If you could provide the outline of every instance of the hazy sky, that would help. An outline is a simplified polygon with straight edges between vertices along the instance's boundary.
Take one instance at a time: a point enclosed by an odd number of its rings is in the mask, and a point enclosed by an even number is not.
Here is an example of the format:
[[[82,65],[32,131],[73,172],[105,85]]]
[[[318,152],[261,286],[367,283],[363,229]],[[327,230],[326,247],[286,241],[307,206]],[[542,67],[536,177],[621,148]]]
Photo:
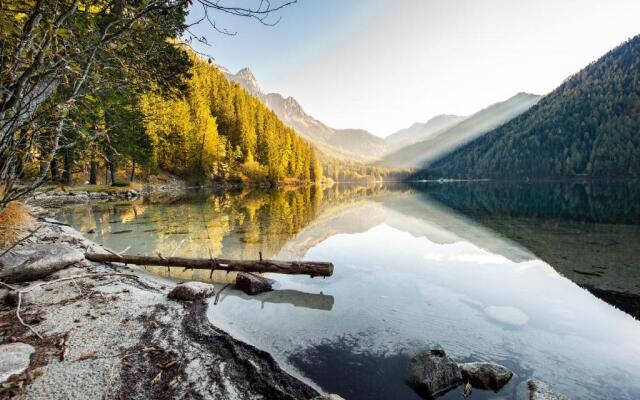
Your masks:
[[[216,62],[234,71],[247,66],[253,71],[264,90],[295,97],[309,114],[335,128],[363,128],[381,136],[442,113],[466,115],[522,91],[544,94],[552,90],[566,78],[630,37],[640,34],[640,0],[299,0],[278,14],[282,19],[275,27],[265,27],[254,21],[228,16],[217,16],[216,23],[238,33],[234,36],[217,35],[208,25],[201,25],[194,30],[209,39],[211,47],[197,47],[216,58]],[[260,0],[237,0],[225,3],[258,4]],[[194,9],[191,19],[200,12]]]

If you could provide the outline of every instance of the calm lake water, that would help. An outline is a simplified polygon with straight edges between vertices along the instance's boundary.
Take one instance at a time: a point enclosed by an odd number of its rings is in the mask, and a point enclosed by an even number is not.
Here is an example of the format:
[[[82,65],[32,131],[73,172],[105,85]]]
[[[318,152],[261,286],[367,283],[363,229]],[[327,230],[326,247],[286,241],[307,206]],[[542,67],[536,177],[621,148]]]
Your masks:
[[[199,192],[150,196],[133,204],[108,204],[62,209],[58,217],[85,232],[96,229],[86,236],[119,252],[131,245],[130,254],[150,254],[257,259],[260,251],[268,258],[331,261],[335,266],[334,276],[325,279],[290,276],[273,276],[278,282],[275,291],[252,297],[226,287],[217,303],[209,308],[210,319],[230,332],[272,353],[286,369],[313,382],[319,388],[352,399],[419,399],[403,382],[410,355],[427,346],[444,348],[457,361],[495,361],[512,369],[517,376],[499,393],[474,390],[473,399],[512,399],[523,393],[525,380],[539,378],[576,399],[640,399],[640,309],[640,189],[637,183],[612,184],[562,183],[529,184],[469,183],[423,183],[366,187],[338,186],[329,189],[215,194]],[[209,272],[147,267],[150,272],[178,279],[210,280]],[[221,283],[233,280],[233,274],[217,273],[211,278]],[[443,398],[461,399],[462,387]]]

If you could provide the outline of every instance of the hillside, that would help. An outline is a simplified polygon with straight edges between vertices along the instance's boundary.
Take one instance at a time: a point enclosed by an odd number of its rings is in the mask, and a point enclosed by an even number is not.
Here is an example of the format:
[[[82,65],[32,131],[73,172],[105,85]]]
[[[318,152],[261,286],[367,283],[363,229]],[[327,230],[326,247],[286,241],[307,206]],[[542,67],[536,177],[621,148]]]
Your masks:
[[[539,178],[580,176],[607,177],[640,176],[640,36],[636,36],[610,52],[570,78],[526,113],[475,141],[432,164],[428,170],[421,173],[422,177],[427,176],[508,178]]]
[[[339,158],[345,157],[361,161],[369,161],[379,158],[385,151],[384,141],[376,136],[366,131],[357,129],[341,130],[330,127],[307,114],[297,100],[291,97],[285,97],[278,93],[264,93],[252,72],[247,68],[242,69],[235,74],[230,73],[222,68],[229,80],[236,82],[253,95],[261,100],[287,125],[332,157]],[[358,136],[353,138],[347,137],[350,132]]]
[[[439,115],[424,123],[417,122],[409,127],[396,132],[386,137],[385,141],[388,147],[386,151],[391,152],[411,144],[425,140],[432,136],[457,124],[463,121],[467,117],[452,115]]]
[[[448,129],[435,133],[425,140],[402,148],[385,156],[379,164],[389,167],[420,168],[475,139],[525,112],[539,101],[540,96],[526,93],[520,93],[504,101],[494,104],[476,113]]]
[[[369,155],[372,157],[377,157],[383,154],[386,148],[386,144],[384,140],[376,136],[365,130],[359,129],[341,129],[339,130],[335,130],[333,134],[328,140],[329,144],[339,148],[350,149],[350,151],[360,154]]]
[[[159,168],[189,179],[236,181],[276,182],[285,180],[316,181],[321,178],[321,171],[313,147],[299,136],[258,99],[236,84],[229,82],[221,71],[195,55],[191,54],[193,64],[184,97],[166,98],[154,92],[145,93],[140,102],[140,108],[143,115],[145,137],[141,142],[147,145],[148,160],[137,156],[137,163],[150,169]],[[120,137],[115,129],[111,139],[112,143],[126,142],[129,136]]]

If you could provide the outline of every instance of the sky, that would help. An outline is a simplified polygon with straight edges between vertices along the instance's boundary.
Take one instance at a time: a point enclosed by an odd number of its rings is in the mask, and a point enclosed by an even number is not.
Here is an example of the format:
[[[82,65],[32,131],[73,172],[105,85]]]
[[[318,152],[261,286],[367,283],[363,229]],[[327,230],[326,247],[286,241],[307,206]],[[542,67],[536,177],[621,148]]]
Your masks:
[[[244,67],[250,67],[265,92],[276,92],[296,98],[307,113],[334,128],[361,128],[383,137],[417,122],[424,122],[439,114],[469,115],[496,102],[504,100],[520,92],[543,94],[550,92],[567,78],[624,41],[640,33],[640,0],[299,0],[268,18],[276,26],[266,26],[254,20],[222,14],[213,14],[216,25],[236,34],[225,35],[218,33],[208,24],[202,22],[191,29],[194,34],[206,37],[209,45],[195,44],[197,51],[211,55],[217,63],[234,72]],[[261,0],[228,0],[221,3],[256,6]],[[195,21],[203,12],[195,5],[188,19]]]

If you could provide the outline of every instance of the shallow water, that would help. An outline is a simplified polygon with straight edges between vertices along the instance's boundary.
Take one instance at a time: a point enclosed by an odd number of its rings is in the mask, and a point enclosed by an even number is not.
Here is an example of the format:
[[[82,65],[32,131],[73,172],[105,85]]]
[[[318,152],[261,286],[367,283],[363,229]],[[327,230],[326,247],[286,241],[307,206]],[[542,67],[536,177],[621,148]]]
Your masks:
[[[211,319],[235,334],[273,354],[284,366],[314,382],[321,389],[352,399],[419,398],[404,382],[409,355],[426,346],[442,346],[456,361],[495,361],[512,369],[518,376],[498,393],[475,390],[472,398],[516,398],[528,378],[542,379],[572,397],[583,399],[640,399],[640,324],[634,303],[640,296],[640,216],[637,185],[545,184],[505,184],[481,183],[418,184],[410,186],[336,187],[324,191],[309,189],[293,191],[161,196],[130,204],[77,207],[61,210],[59,217],[84,231],[95,229],[88,237],[119,252],[131,245],[129,253],[238,258],[258,258],[259,251],[268,258],[331,261],[335,266],[334,276],[324,279],[278,275],[276,291],[251,297],[227,287],[208,311]],[[178,279],[210,279],[209,272],[149,267],[149,271]],[[222,283],[233,279],[232,274],[217,273],[211,278]],[[444,396],[460,399],[462,387]]]

